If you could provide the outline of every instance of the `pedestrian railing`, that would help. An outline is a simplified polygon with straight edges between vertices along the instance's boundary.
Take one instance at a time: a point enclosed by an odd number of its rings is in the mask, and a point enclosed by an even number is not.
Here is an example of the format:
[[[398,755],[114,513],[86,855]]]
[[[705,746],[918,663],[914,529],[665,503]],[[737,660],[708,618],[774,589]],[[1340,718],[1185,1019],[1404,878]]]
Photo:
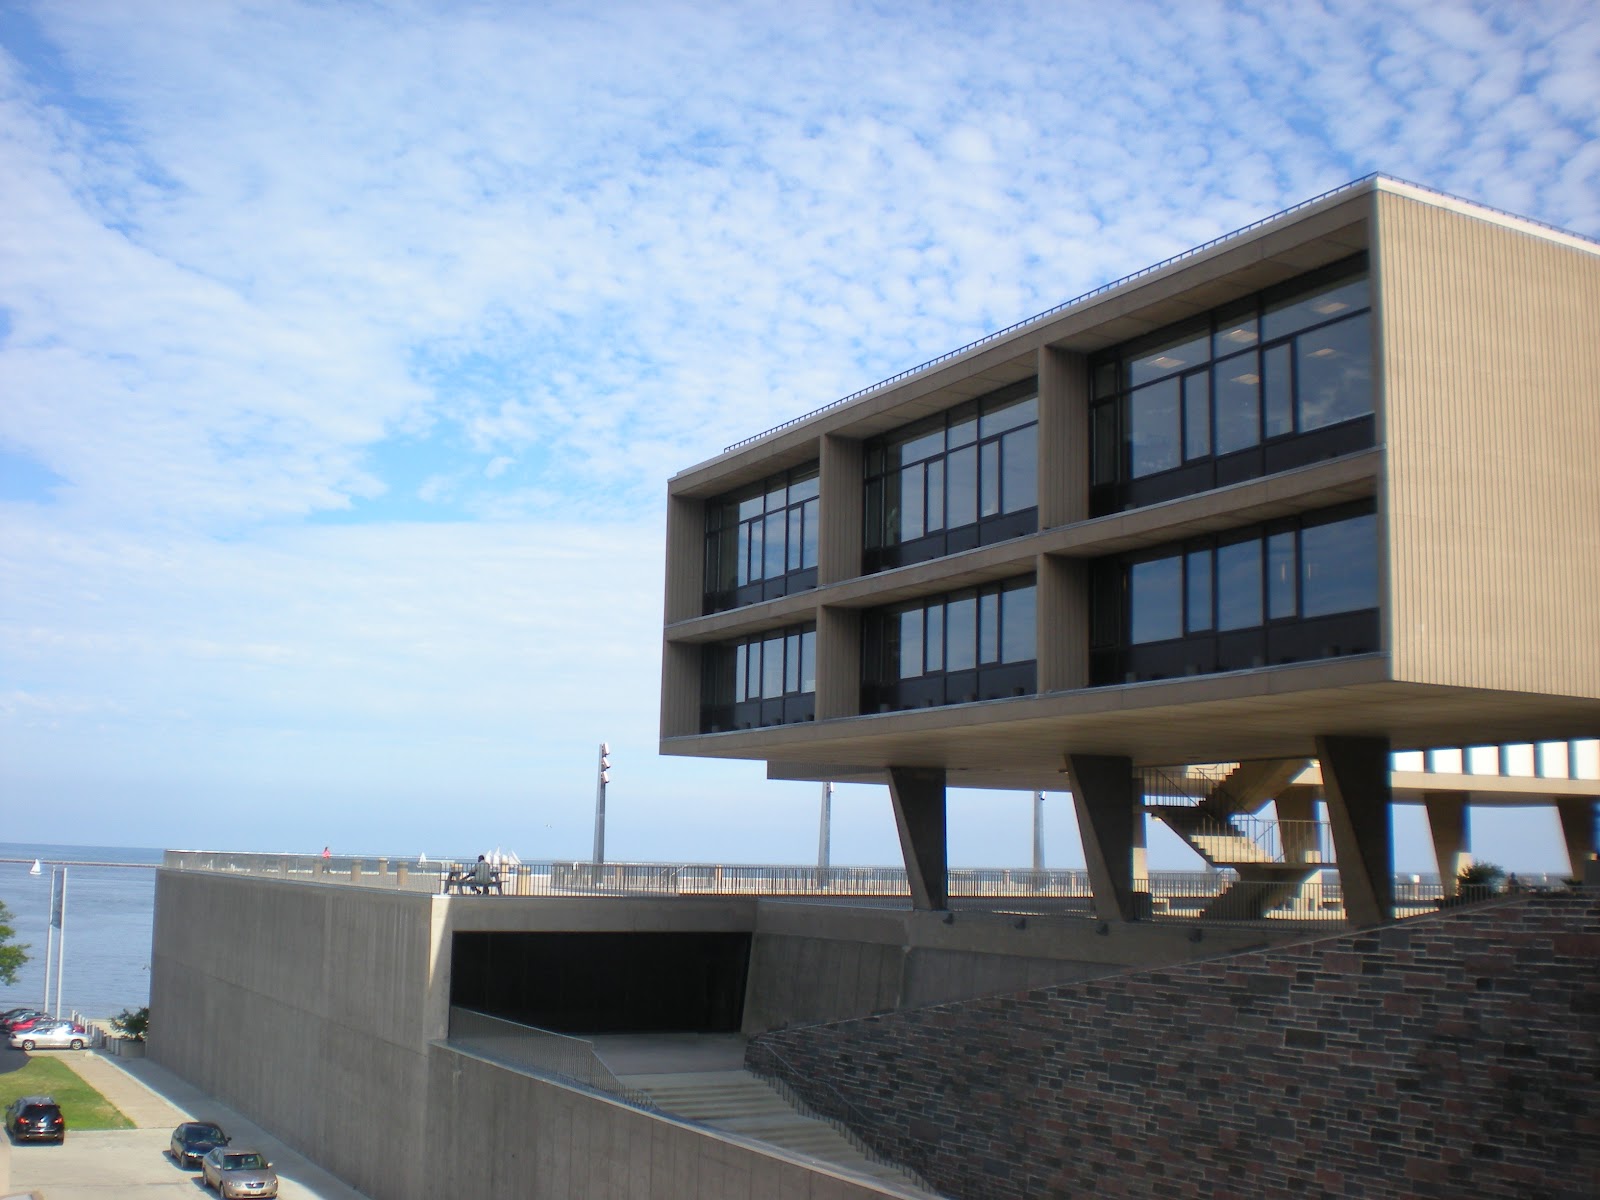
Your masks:
[[[600,1059],[591,1041],[496,1017],[472,1009],[451,1006],[448,1042],[457,1047],[501,1064],[544,1075],[551,1075],[618,1097],[640,1108],[654,1108],[647,1093],[625,1087]]]

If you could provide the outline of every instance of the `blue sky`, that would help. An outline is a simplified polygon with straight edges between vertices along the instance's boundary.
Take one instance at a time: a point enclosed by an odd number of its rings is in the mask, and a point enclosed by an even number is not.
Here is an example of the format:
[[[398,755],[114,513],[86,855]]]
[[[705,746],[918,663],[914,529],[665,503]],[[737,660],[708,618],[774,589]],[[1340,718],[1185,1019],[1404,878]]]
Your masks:
[[[44,841],[443,852],[503,845],[526,857],[586,857],[591,843],[595,744],[614,748],[608,845],[612,858],[806,861],[815,854],[816,787],[766,782],[761,766],[660,758],[656,752],[665,478],[731,443],[1082,292],[1375,169],[1593,236],[1600,235],[1600,25],[1585,3],[861,3],[127,3],[0,1],[0,794],[74,819]],[[989,866],[1028,861],[1032,818],[1026,795],[955,795],[952,860]],[[883,789],[843,788],[835,805],[835,861],[892,862],[898,853]],[[1554,818],[1483,814],[1477,830],[1519,868],[1560,868]],[[1050,802],[1050,862],[1083,861],[1064,799]],[[1403,814],[1401,866],[1427,867],[1419,824]],[[1158,843],[1155,866],[1195,861]]]

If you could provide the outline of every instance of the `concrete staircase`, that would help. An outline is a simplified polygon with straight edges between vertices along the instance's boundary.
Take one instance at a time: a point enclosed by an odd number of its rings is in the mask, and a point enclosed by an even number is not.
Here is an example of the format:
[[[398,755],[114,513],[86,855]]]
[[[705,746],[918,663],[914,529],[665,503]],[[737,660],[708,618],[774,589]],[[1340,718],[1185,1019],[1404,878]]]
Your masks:
[[[618,1077],[629,1089],[645,1093],[660,1111],[786,1150],[792,1155],[816,1161],[839,1172],[875,1181],[883,1187],[885,1195],[923,1200],[937,1200],[936,1194],[923,1189],[911,1175],[892,1166],[871,1161],[855,1141],[824,1120],[807,1116],[790,1104],[772,1085],[745,1069],[654,1074],[637,1074]]]

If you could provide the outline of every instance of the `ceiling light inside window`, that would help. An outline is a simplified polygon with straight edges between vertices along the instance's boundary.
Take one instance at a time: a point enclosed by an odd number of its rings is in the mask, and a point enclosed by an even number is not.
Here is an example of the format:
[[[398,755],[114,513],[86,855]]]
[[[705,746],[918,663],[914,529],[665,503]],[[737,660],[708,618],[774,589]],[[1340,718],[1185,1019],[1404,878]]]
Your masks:
[[[1231,378],[1235,382],[1250,385],[1254,385],[1260,382],[1260,376],[1253,373],[1245,373]]]
[[[1151,365],[1166,369],[1183,365],[1185,360],[1172,357],[1168,355],[1160,355],[1149,360]]]
[[[1312,307],[1314,311],[1322,315],[1330,315],[1350,306],[1345,302],[1331,298],[1314,303]]]
[[[1317,358],[1325,358],[1334,356],[1337,352],[1333,347],[1323,347],[1312,352],[1310,356]]]
[[[1248,344],[1257,341],[1257,334],[1252,330],[1241,328],[1237,328],[1227,332],[1223,336],[1223,340],[1239,344]]]

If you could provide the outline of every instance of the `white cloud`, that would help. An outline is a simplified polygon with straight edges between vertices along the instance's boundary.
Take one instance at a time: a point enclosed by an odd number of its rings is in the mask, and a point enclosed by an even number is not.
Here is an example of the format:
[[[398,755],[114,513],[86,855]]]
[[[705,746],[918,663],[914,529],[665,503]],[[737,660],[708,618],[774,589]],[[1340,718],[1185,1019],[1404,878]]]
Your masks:
[[[614,721],[663,795],[706,779],[728,809],[774,792],[752,769],[653,760],[661,496],[666,476],[752,433],[1374,168],[1587,232],[1600,233],[1599,27],[1579,4],[1267,3],[924,5],[913,18],[867,4],[361,5],[75,2],[14,7],[13,41],[0,40],[0,397],[0,439],[68,481],[55,501],[3,510],[0,668],[20,683],[0,715],[10,782],[96,792],[98,747],[125,750],[153,789],[202,791],[238,773],[266,796],[278,780],[343,806],[423,804],[424,780],[489,793],[550,771],[581,805],[583,744]]]

